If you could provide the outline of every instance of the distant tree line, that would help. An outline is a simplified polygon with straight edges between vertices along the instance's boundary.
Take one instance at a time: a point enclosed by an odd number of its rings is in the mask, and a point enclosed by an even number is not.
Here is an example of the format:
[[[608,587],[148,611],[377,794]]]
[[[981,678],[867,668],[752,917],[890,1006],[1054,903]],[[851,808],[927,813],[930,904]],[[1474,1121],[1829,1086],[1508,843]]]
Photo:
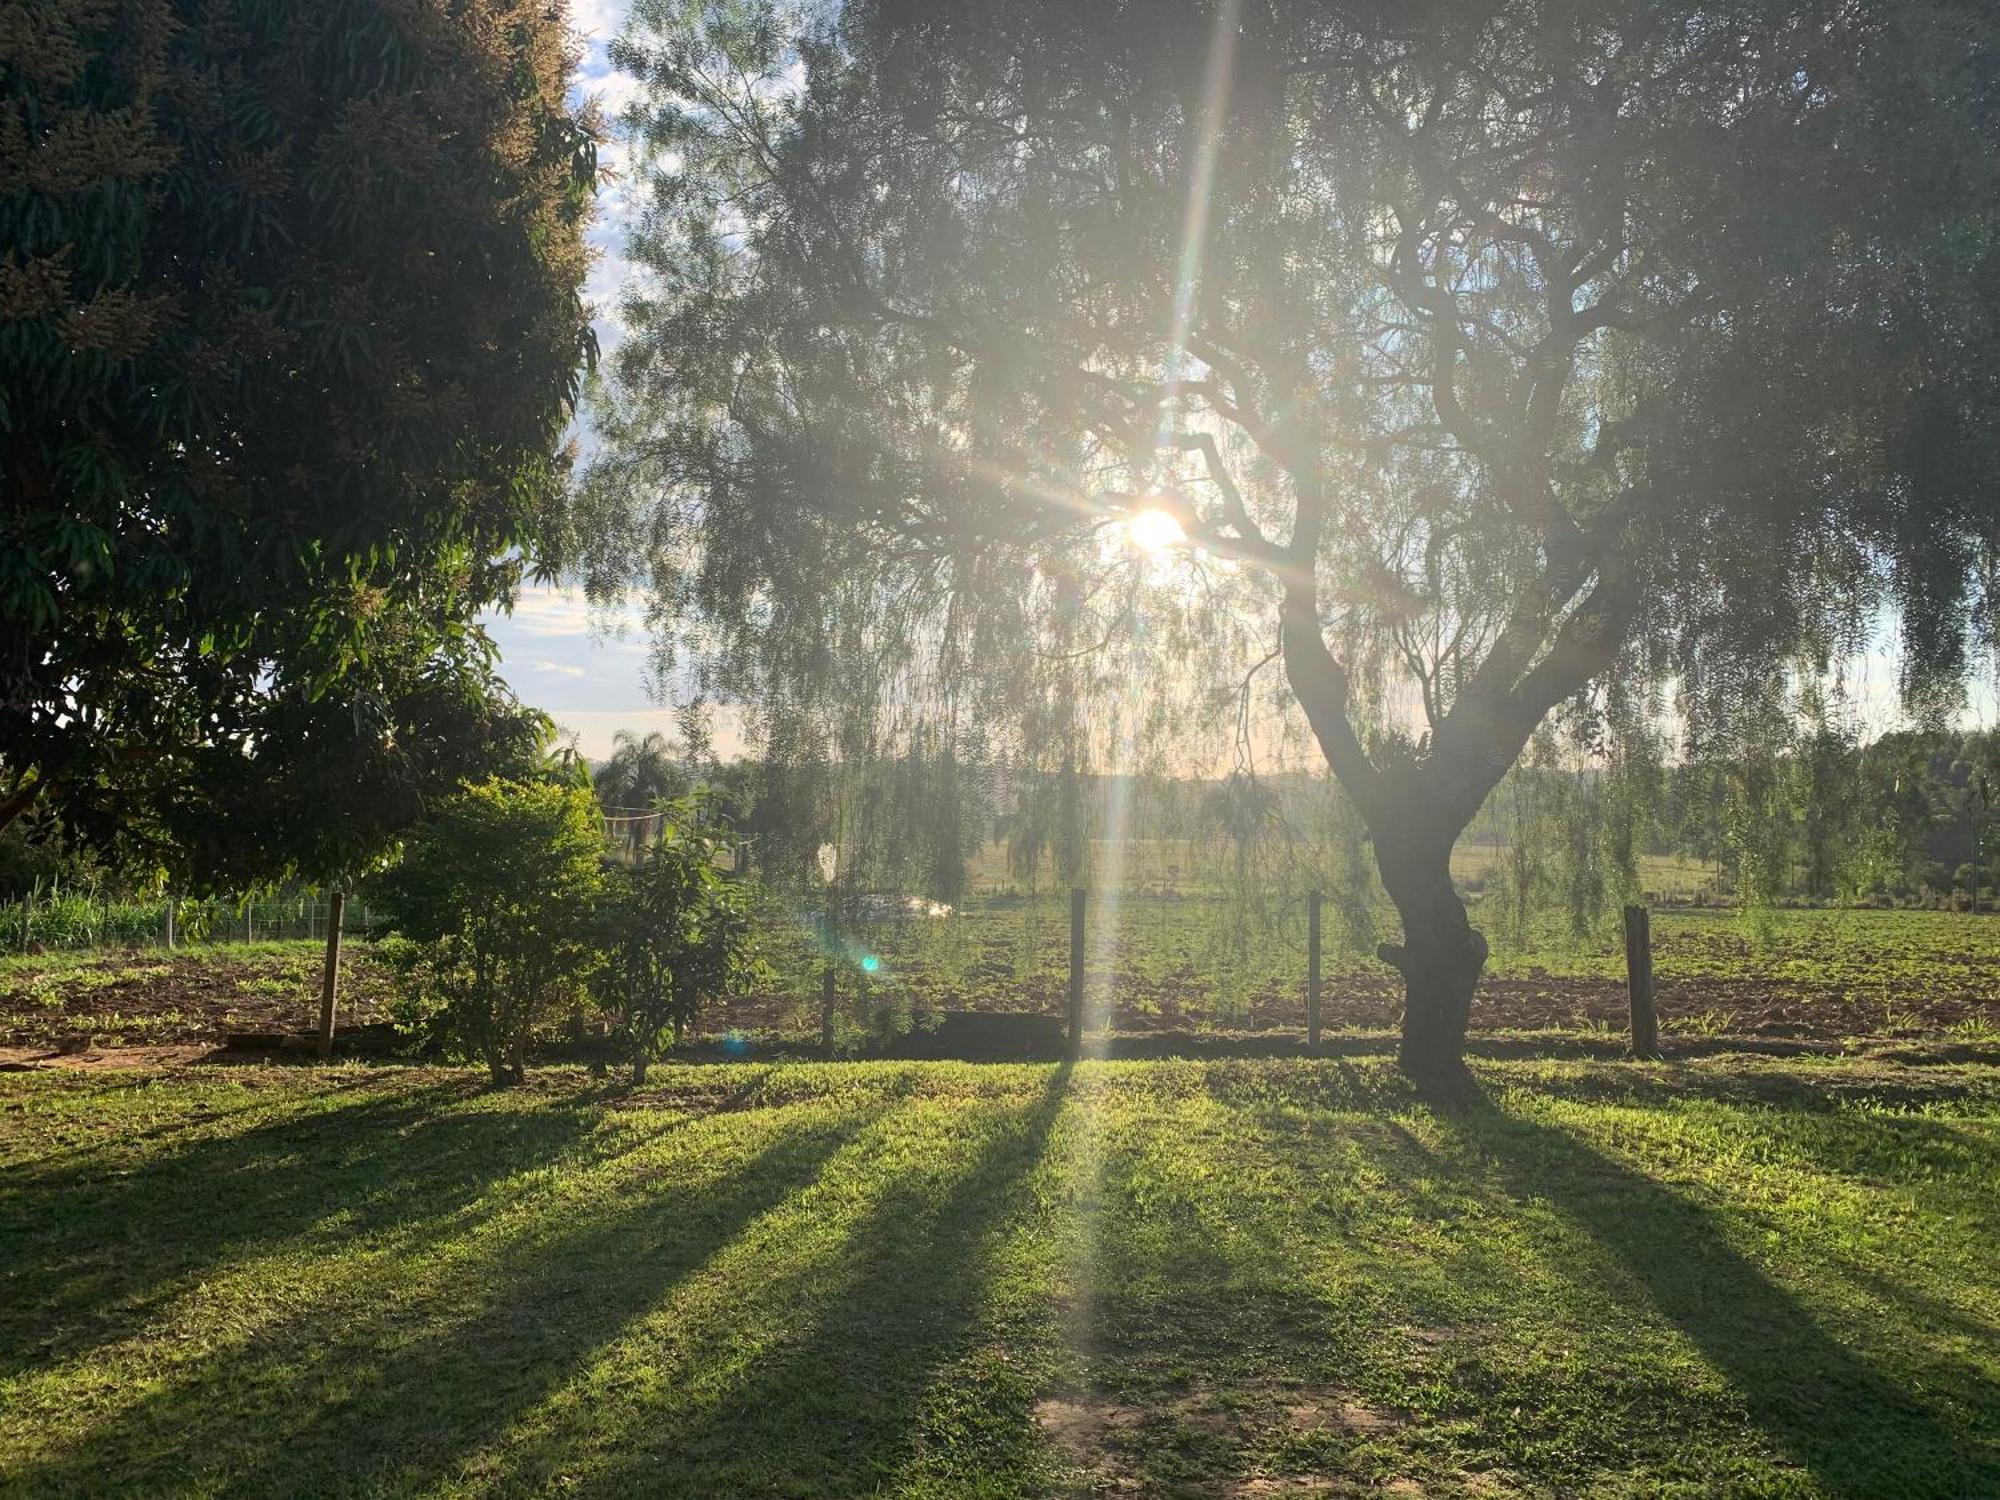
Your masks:
[[[664,733],[620,734],[601,762],[568,761],[594,789],[594,811],[611,841],[633,856],[668,834],[674,809],[694,798],[704,830],[742,850],[742,865],[779,889],[819,886],[821,849],[836,847],[841,886],[853,893],[900,892],[955,904],[967,896],[983,851],[987,872],[1023,890],[1056,889],[1096,878],[1097,845],[1116,824],[1128,839],[1187,844],[1186,868],[1255,899],[1277,873],[1373,900],[1363,830],[1336,784],[1321,774],[1236,772],[1219,778],[1012,769],[938,750],[850,766],[718,761]],[[1548,733],[1491,794],[1462,844],[1492,850],[1494,871],[1468,882],[1485,897],[1504,895],[1521,916],[1561,910],[1586,927],[1622,900],[1651,896],[1639,862],[1648,856],[1711,866],[1717,897],[1755,904],[1780,902],[1968,904],[1976,887],[1984,907],[2000,897],[2000,731],[1899,730],[1866,742],[1836,728],[1788,723],[1695,761],[1590,757]],[[137,894],[156,880],[151,865],[125,866],[40,812],[0,832],[0,901],[17,899],[35,886],[91,887],[109,895]],[[504,774],[534,775],[545,754],[525,745]]]

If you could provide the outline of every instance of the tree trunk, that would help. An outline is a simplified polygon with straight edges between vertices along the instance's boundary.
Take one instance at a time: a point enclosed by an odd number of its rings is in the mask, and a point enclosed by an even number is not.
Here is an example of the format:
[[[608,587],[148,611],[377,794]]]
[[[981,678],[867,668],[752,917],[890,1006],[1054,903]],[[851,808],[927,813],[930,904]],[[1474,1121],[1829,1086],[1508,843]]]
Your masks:
[[[1531,609],[1509,628],[1431,734],[1427,760],[1377,765],[1348,717],[1349,675],[1325,643],[1309,573],[1292,579],[1281,614],[1281,647],[1289,682],[1333,773],[1353,801],[1371,835],[1382,880],[1403,921],[1404,943],[1382,945],[1377,953],[1404,976],[1406,997],[1399,1062],[1412,1076],[1461,1076],[1470,1002],[1489,952],[1451,884],[1450,850],[1551,707],[1612,665],[1637,599],[1615,570],[1600,569],[1588,595],[1548,640],[1553,620]],[[1548,639],[1547,650],[1530,667],[1537,639]],[[1556,601],[1574,596],[1574,583]]]
[[[345,891],[336,887],[331,893],[326,939],[317,1048],[320,1058],[330,1057],[335,1026],[338,977],[345,898]]]
[[[1402,920],[1404,943],[1380,945],[1378,955],[1402,974],[1406,988],[1399,1061],[1405,1072],[1418,1077],[1447,1077],[1461,1074],[1471,1000],[1489,952],[1485,938],[1471,926],[1465,907],[1453,887],[1449,865],[1452,835],[1433,829],[1419,835],[1386,828],[1374,833],[1378,869]]]

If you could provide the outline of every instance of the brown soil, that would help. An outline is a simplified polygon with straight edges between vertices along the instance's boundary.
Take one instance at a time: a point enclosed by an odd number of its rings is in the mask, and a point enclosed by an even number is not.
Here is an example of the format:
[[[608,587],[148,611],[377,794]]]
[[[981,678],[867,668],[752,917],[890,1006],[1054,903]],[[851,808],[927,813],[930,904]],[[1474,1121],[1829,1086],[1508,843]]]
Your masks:
[[[47,1067],[71,1069],[149,1069],[177,1067],[200,1061],[215,1055],[217,1049],[204,1043],[166,1046],[118,1047],[80,1051],[58,1051],[43,1047],[23,1046],[0,1047],[0,1072],[31,1071]]]
[[[318,966],[311,953],[212,949],[168,954],[158,950],[111,955],[82,967],[0,979],[0,1065],[47,1061],[89,1066],[178,1061],[246,1033],[302,1034],[316,1023]],[[1735,1044],[1776,1049],[1817,1050],[1853,1038],[1938,1044],[1959,1024],[1978,1017],[2000,1026],[2000,997],[1912,986],[1859,999],[1851,993],[1764,978],[1698,977],[1662,981],[1657,999],[1669,1051]],[[1296,1046],[1304,1025],[1302,996],[1270,992],[1239,1015],[1219,1017],[1195,984],[1168,983],[1122,985],[1112,1021],[1112,1051],[1140,1056],[1214,1043],[1249,1053]],[[1482,981],[1472,1012],[1476,1052],[1479,1033],[1571,1033],[1577,1043],[1617,1047],[1629,1021],[1624,986],[1613,979],[1539,976]],[[1322,1017],[1329,1051],[1347,1050],[1394,1031],[1401,1007],[1398,987],[1388,977],[1343,977],[1327,986]],[[708,1028],[756,1039],[761,1054],[779,1037],[807,1051],[817,1034],[817,1006],[767,994],[737,1002],[711,1017]],[[344,1033],[379,1020],[387,979],[358,943],[344,959],[340,1024]],[[1063,1015],[1062,993],[992,986],[944,1001],[954,1009]]]
[[[317,1024],[320,968],[313,955],[254,952],[244,955],[213,949],[171,953],[153,950],[108,955],[82,967],[0,979],[0,1048],[81,1055],[111,1047],[141,1050],[198,1044],[216,1045],[235,1033],[305,1032]],[[343,1028],[373,1020],[386,992],[385,979],[358,943],[343,958],[338,1022]]]
[[[1045,1397],[1033,1408],[1037,1427],[1068,1468],[1086,1478],[1094,1493],[1136,1494],[1147,1492],[1136,1458],[1147,1445],[1178,1442],[1196,1432],[1219,1453],[1247,1459],[1250,1450],[1285,1434],[1331,1433],[1362,1442],[1402,1428],[1410,1415],[1372,1405],[1343,1390],[1255,1386],[1243,1393],[1250,1399],[1219,1402],[1211,1391],[1197,1389],[1138,1406],[1095,1391]],[[1247,1500],[1251,1497],[1353,1495],[1384,1492],[1314,1472],[1227,1475],[1226,1470],[1203,1484],[1192,1484],[1177,1492]],[[1477,1482],[1451,1490],[1454,1495],[1496,1492]],[[1386,1493],[1422,1494],[1421,1488],[1398,1489],[1392,1480]]]
[[[1983,1019],[2000,1028],[2000,994],[1912,987],[1858,997],[1850,993],[1775,979],[1707,976],[1661,981],[1655,998],[1664,1033],[1671,1038],[1731,1036],[1831,1041],[1851,1037],[1934,1038],[1969,1020]],[[1622,980],[1539,976],[1482,979],[1472,1009],[1472,1031],[1570,1031],[1618,1034],[1629,1026],[1628,998]],[[1138,982],[1120,987],[1109,1030],[1139,1040],[1155,1035],[1297,1033],[1305,1026],[1303,995],[1266,993],[1239,1015],[1221,1017],[1200,986]],[[1386,973],[1382,978],[1347,976],[1326,985],[1322,1014],[1325,1032],[1394,1030],[1401,1016],[1400,982]],[[752,1036],[817,1031],[817,1007],[781,996],[755,996],[728,1006],[711,1023],[717,1031],[733,1029]],[[1014,1011],[1061,1017],[1067,1001],[1060,991],[1032,985],[1016,990],[998,987],[940,997],[939,1010]]]

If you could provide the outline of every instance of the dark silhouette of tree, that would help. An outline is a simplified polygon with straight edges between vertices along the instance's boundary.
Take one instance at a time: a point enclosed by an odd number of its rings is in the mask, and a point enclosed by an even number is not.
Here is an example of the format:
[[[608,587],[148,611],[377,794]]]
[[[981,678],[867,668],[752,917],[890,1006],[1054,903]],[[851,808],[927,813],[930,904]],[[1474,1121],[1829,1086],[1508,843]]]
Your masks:
[[[384,703],[469,682],[467,620],[509,593],[543,540],[542,523],[566,471],[562,439],[592,342],[581,290],[595,171],[595,124],[567,98],[573,51],[562,10],[541,0],[482,0],[450,7],[363,0],[112,0],[112,4],[14,6],[0,32],[0,566],[0,825],[40,798],[89,838],[106,839],[137,809],[164,807],[211,771],[229,785],[244,779],[240,759],[311,734],[304,753],[381,718]]]
[[[1035,736],[1051,756],[1155,725],[1185,729],[1184,683],[1238,682],[1255,662],[1280,663],[1296,707],[1367,827],[1404,939],[1379,949],[1407,983],[1402,1061],[1417,1072],[1456,1070],[1486,946],[1451,885],[1450,847],[1551,710],[1608,682],[1674,685],[1691,736],[1724,719],[1749,685],[1852,652],[1885,604],[1901,607],[1911,703],[1946,706],[1993,615],[1978,563],[1992,559],[1994,19],[1959,3],[1506,0],[1314,3],[854,0],[833,12],[640,1],[617,56],[646,83],[630,117],[647,183],[617,381],[579,516],[601,584],[643,581],[701,659],[710,689],[751,699],[771,719],[980,715],[1064,726]]]

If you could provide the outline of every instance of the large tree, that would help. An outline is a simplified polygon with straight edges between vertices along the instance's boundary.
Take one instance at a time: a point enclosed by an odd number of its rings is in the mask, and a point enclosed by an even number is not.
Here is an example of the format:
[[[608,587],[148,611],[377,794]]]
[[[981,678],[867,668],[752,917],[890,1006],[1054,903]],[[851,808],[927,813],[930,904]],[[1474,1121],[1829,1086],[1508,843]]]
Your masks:
[[[0,825],[39,798],[78,828],[185,812],[250,783],[286,779],[270,757],[291,742],[324,773],[346,777],[402,702],[414,728],[480,675],[470,617],[514,587],[564,473],[563,435],[593,342],[581,294],[596,161],[595,125],[569,94],[574,48],[560,0],[89,0],[26,0],[0,20],[0,770]],[[290,851],[310,860],[328,840],[315,833]]]
[[[629,119],[643,176],[628,329],[582,514],[603,586],[649,581],[669,618],[693,622],[713,690],[746,696],[772,726],[828,702],[916,702],[1075,727],[1078,703],[1116,709],[1115,742],[1221,668],[1278,661],[1305,723],[1366,825],[1405,936],[1380,951],[1407,981],[1402,1060],[1416,1071],[1456,1068],[1486,947],[1451,885],[1449,849],[1550,710],[1570,700],[1645,718],[1666,682],[1690,733],[1719,726],[1746,685],[1857,650],[1875,618],[1900,605],[1911,701],[1948,705],[1975,641],[1992,641],[1994,31],[1984,6],[1844,0],[1112,0],[1081,7],[1055,0],[852,0],[836,9],[640,0],[617,55],[644,85]],[[1176,562],[1116,542],[1170,531],[1150,510],[1175,517],[1190,542]]]

